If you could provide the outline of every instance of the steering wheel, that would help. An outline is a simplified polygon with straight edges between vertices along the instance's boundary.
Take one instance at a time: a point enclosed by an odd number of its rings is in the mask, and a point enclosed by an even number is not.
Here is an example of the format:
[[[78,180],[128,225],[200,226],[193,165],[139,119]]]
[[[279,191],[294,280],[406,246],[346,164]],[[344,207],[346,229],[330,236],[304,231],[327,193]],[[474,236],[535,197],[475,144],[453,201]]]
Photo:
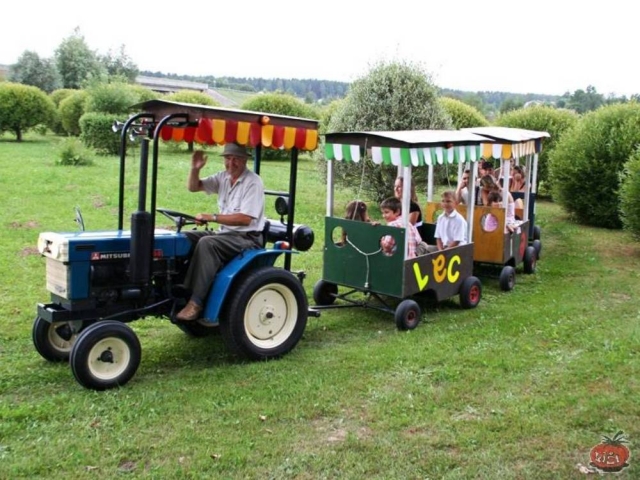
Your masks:
[[[174,222],[176,226],[178,232],[180,232],[183,226],[188,225],[198,224],[202,224],[207,225],[207,221],[197,221],[195,216],[167,209],[161,208],[157,208],[156,211],[162,214]]]

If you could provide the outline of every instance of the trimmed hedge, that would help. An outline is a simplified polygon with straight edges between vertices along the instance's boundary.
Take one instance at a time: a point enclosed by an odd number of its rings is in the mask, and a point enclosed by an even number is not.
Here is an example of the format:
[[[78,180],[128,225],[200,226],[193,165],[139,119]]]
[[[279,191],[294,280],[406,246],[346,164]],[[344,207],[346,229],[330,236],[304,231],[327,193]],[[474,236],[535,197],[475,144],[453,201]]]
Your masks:
[[[625,164],[640,144],[640,103],[632,103],[610,105],[586,114],[576,126],[564,133],[555,148],[550,154],[550,172],[553,183],[554,198],[580,223],[607,228],[621,228],[620,203],[619,195],[621,174]]]
[[[58,110],[63,128],[68,135],[76,136],[80,135],[81,131],[79,123],[79,119],[85,112],[84,108],[88,95],[87,91],[81,90],[77,90],[61,101]]]
[[[97,154],[106,155],[119,155],[120,135],[113,132],[112,127],[114,121],[123,119],[121,115],[98,112],[87,112],[80,118],[81,138],[84,145],[95,149]]]
[[[454,128],[458,129],[465,128],[488,126],[489,123],[482,113],[477,109],[459,100],[447,97],[443,97],[439,99],[442,106],[451,118]]]
[[[495,125],[548,132],[550,137],[543,140],[543,147],[538,159],[537,192],[542,188],[544,193],[548,194],[553,190],[549,175],[549,157],[564,133],[577,124],[579,118],[573,111],[545,106],[534,106],[510,111],[498,117]]]
[[[621,178],[620,199],[620,212],[624,227],[637,237],[640,238],[640,147],[632,155],[626,164]]]

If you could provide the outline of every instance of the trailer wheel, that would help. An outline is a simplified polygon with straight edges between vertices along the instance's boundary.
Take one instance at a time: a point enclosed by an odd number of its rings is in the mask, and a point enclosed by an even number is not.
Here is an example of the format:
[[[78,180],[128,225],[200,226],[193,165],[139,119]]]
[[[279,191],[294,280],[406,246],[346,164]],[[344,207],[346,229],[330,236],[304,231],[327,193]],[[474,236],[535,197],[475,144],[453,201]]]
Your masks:
[[[536,249],[532,246],[528,246],[525,251],[523,259],[524,273],[527,274],[531,274],[535,273],[536,267]]]
[[[225,302],[220,318],[221,333],[228,348],[234,353],[253,360],[259,360],[279,357],[291,351],[302,337],[307,322],[308,308],[304,287],[290,271],[268,266],[250,271],[236,281],[234,290]]]
[[[539,260],[540,258],[540,254],[542,247],[542,245],[541,240],[537,239],[535,239],[532,243],[532,245],[536,252],[536,259]]]
[[[504,266],[500,274],[499,283],[501,290],[506,291],[510,291],[514,288],[516,281],[516,273],[515,269],[511,266],[507,265],[508,266]]]
[[[96,323],[84,330],[78,337],[71,351],[70,364],[76,380],[85,387],[96,390],[103,390],[125,385],[135,374],[140,363],[141,357],[141,345],[136,335],[128,325],[117,321],[108,320]]]
[[[541,228],[537,225],[536,224],[533,228],[533,239],[536,240],[540,240],[541,236]]]
[[[416,301],[408,299],[402,301],[397,307],[394,314],[396,325],[399,330],[411,330],[416,328],[420,322],[421,316],[421,310]]]
[[[338,287],[336,284],[322,280],[320,280],[314,285],[313,294],[313,298],[316,305],[321,306],[332,305],[335,301],[335,297],[338,292]]]
[[[475,308],[480,302],[482,295],[482,285],[478,277],[470,276],[463,281],[459,291],[460,299],[460,303],[463,308],[468,309]]]
[[[51,323],[38,316],[34,320],[32,331],[32,340],[37,352],[45,359],[52,362],[57,362],[68,361],[72,347],[82,329],[87,326],[88,322],[78,321],[59,322]]]

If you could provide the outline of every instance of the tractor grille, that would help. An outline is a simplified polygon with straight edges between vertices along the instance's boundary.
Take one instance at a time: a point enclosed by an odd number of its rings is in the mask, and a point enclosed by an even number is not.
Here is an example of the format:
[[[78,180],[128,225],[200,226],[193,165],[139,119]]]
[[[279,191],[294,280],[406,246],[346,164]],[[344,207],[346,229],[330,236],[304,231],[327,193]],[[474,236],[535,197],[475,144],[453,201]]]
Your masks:
[[[46,262],[46,284],[47,290],[63,298],[68,298],[70,286],[70,270],[65,263],[47,257]]]

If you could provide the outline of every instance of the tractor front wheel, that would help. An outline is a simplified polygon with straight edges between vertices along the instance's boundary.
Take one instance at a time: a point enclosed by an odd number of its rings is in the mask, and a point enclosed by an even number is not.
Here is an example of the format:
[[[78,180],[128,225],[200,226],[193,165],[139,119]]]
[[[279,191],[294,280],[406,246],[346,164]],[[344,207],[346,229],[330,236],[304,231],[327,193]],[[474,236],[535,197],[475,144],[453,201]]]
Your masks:
[[[141,345],[134,331],[127,325],[118,321],[108,320],[96,323],[84,330],[78,337],[71,351],[70,364],[76,380],[85,387],[96,390],[104,390],[125,385],[134,375],[140,363],[141,357]]]
[[[32,331],[32,341],[38,353],[45,359],[51,362],[57,362],[68,361],[71,350],[81,330],[87,326],[87,322],[77,321],[58,322],[52,323],[38,316],[34,320]]]
[[[260,360],[274,358],[284,355],[294,348],[302,336],[307,322],[308,306],[304,288],[298,279],[289,271],[278,268],[267,266],[250,271],[238,279],[230,296],[226,300],[220,319],[221,334],[228,348],[234,353],[253,360]]]

